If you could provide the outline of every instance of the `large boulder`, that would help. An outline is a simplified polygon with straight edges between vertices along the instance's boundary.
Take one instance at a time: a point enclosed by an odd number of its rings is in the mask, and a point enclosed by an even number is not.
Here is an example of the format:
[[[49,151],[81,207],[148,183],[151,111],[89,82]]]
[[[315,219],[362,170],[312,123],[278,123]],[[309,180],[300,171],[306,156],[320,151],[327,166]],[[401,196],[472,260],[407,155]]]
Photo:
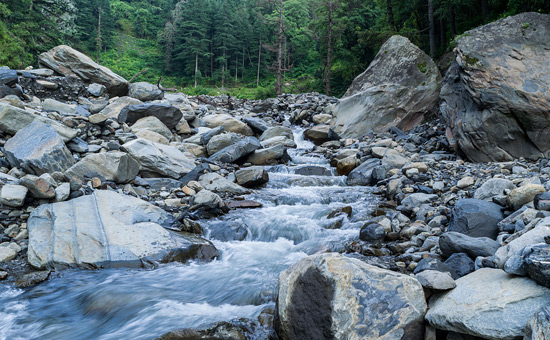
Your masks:
[[[144,176],[151,177],[160,177],[164,176],[177,179],[188,173],[195,168],[195,164],[193,160],[189,158],[175,147],[152,142],[145,139],[139,138],[126,143],[122,146],[132,157],[138,161],[140,171]]]
[[[426,304],[421,284],[415,278],[369,265],[358,259],[350,258],[334,253],[310,256],[292,266],[280,275],[278,300],[279,334],[282,340],[299,339],[418,339],[422,338],[424,317],[426,310]]]
[[[139,100],[128,96],[117,98],[113,100],[103,109],[98,113],[107,118],[117,119],[122,109],[127,106],[132,105],[139,105],[143,103]]]
[[[247,136],[254,136],[254,132],[252,130],[247,124],[232,116],[227,114],[212,114],[214,115],[209,115],[203,118],[203,120],[207,127],[214,128],[221,126],[223,126],[224,130],[230,132],[238,133]]]
[[[128,96],[135,98],[141,101],[150,101],[163,99],[165,93],[156,85],[145,82],[139,82],[137,83],[132,83],[129,88]]]
[[[111,96],[124,96],[128,91],[128,82],[122,77],[116,74],[109,69],[96,63],[90,58],[82,53],[66,45],[60,45],[47,52],[43,53],[39,56],[39,63],[53,70],[62,75],[67,76],[75,75],[89,83],[97,83],[105,86]]]
[[[232,145],[228,146],[212,155],[209,158],[210,161],[214,161],[226,163],[232,163],[252,153],[258,149],[262,147],[258,139],[254,137],[248,137]]]
[[[489,237],[495,240],[499,232],[497,224],[505,218],[502,212],[502,207],[494,203],[476,199],[460,199],[455,205],[452,212],[452,217],[447,231],[459,232],[472,237]]]
[[[538,285],[527,278],[511,276],[499,269],[482,268],[457,280],[455,289],[445,293],[436,294],[429,302],[429,309],[425,319],[436,328],[459,333],[467,334],[487,339],[515,339],[523,336],[528,321],[535,311],[550,303],[550,289]]]
[[[64,141],[68,141],[77,136],[78,132],[75,130],[68,127],[63,124],[48,118],[37,115],[11,105],[0,103],[0,131],[9,134],[13,135],[36,120],[41,122],[50,126],[62,137]]]
[[[550,156],[550,140],[546,137],[550,132],[550,91],[550,69],[547,64],[550,57],[550,15],[534,13],[524,13],[503,19],[467,32],[458,39],[455,54],[456,60],[446,74],[441,92],[441,113],[446,118],[449,140],[456,150],[466,155],[470,160],[479,162],[496,161],[507,161],[522,157],[534,159]]]
[[[95,177],[98,177],[108,181],[113,181],[116,183],[126,183],[132,181],[137,175],[139,171],[139,163],[132,157],[126,153],[117,151],[103,153],[91,154],[85,157],[66,171],[65,174],[68,178],[73,178],[75,177],[84,180]]]
[[[532,316],[528,323],[525,332],[524,340],[543,340],[550,339],[550,308],[546,307],[542,308]]]
[[[499,248],[499,243],[492,239],[485,237],[471,237],[462,233],[450,231],[441,235],[439,239],[439,247],[444,257],[449,257],[454,254],[459,253],[465,253],[473,259],[479,256],[493,256]]]
[[[384,131],[395,125],[404,131],[410,129],[423,120],[424,114],[432,110],[438,101],[441,78],[438,68],[430,57],[406,38],[397,35],[390,38],[381,48],[378,54],[365,72],[358,76],[342,98],[333,109],[334,118],[331,123],[332,130],[341,137],[357,138],[371,131]]]
[[[33,121],[32,123],[18,132],[10,139],[5,144],[5,153],[8,160],[13,167],[22,167],[27,173],[39,175],[56,171],[65,171],[75,163],[74,158],[62,139],[52,127],[39,121]]]
[[[118,123],[124,123],[133,124],[140,119],[149,116],[154,116],[164,123],[167,127],[171,129],[175,128],[183,116],[183,115],[180,109],[169,104],[145,103],[147,104],[134,105],[130,105],[123,108],[118,115]]]
[[[28,254],[29,263],[36,268],[71,267],[95,268],[102,267],[138,267],[152,260],[161,262],[178,261],[184,262],[189,259],[210,260],[219,255],[210,242],[193,235],[176,234],[166,229],[173,223],[173,217],[160,208],[134,197],[122,195],[112,191],[96,191],[92,195],[84,196],[66,202],[43,205],[34,210],[28,220],[29,243]]]

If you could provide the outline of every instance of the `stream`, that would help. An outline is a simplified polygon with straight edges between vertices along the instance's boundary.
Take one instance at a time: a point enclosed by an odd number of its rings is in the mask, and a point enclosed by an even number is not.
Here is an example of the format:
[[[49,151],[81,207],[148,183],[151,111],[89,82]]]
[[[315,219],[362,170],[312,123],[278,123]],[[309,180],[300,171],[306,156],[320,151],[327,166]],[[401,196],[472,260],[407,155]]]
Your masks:
[[[171,330],[190,327],[199,328],[215,322],[226,321],[240,317],[255,319],[263,308],[275,306],[278,275],[292,264],[307,256],[318,252],[342,250],[346,240],[357,238],[362,222],[372,209],[375,200],[369,187],[345,187],[345,177],[336,176],[325,158],[309,153],[314,144],[303,140],[303,131],[295,130],[295,139],[299,148],[288,150],[292,160],[289,164],[266,167],[271,178],[266,187],[253,192],[245,197],[263,203],[263,208],[234,210],[219,218],[199,221],[205,230],[205,236],[213,242],[220,252],[220,258],[210,263],[164,264],[153,270],[140,269],[68,270],[41,284],[27,289],[18,289],[0,284],[0,340],[37,339],[103,339],[153,339]],[[229,240],[219,236],[219,231],[229,226],[238,226],[244,240]],[[328,219],[330,212],[350,205],[353,210],[352,218],[342,215]]]

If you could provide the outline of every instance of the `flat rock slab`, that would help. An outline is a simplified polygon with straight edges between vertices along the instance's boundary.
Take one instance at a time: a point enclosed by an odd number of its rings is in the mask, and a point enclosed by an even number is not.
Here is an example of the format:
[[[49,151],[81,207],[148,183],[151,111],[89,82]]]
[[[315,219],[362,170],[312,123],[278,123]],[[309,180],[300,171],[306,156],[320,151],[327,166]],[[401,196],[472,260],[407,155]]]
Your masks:
[[[512,276],[499,269],[483,268],[456,280],[457,287],[449,292],[438,294],[431,298],[426,319],[430,324],[436,328],[481,337],[485,339],[515,339],[523,336],[528,321],[534,312],[550,303],[550,290],[537,284],[530,279]]]
[[[39,121],[33,121],[31,124],[17,132],[14,136],[5,143],[5,152],[8,160],[12,166],[22,168],[28,173],[39,175],[56,171],[63,172],[74,164],[74,158],[62,139],[52,127]]]
[[[309,256],[292,266],[279,276],[278,314],[280,322],[279,333],[282,340],[299,339],[420,339],[423,332],[424,315],[426,311],[426,305],[422,287],[418,281],[412,277],[369,265],[360,260],[346,257],[336,253]]]
[[[173,221],[173,217],[163,210],[137,198],[122,195],[112,191],[96,191],[92,195],[84,196],[66,202],[43,205],[34,210],[28,220],[29,241],[28,258],[30,264],[36,268],[77,267],[89,268],[108,267],[138,267],[149,261],[185,261],[191,258],[202,260],[210,260],[219,255],[214,246],[208,241],[193,235],[180,236],[166,229]]]

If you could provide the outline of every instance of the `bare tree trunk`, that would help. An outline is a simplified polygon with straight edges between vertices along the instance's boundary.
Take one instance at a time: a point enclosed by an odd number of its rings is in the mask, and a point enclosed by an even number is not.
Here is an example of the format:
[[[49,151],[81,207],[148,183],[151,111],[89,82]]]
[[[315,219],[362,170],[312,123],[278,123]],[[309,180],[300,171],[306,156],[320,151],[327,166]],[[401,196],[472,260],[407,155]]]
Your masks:
[[[429,30],[430,50],[430,54],[433,58],[434,57],[436,49],[435,25],[434,21],[434,17],[433,0],[428,0],[428,6],[429,26]]]
[[[392,29],[397,32],[397,28],[395,24],[395,21],[393,12],[393,8],[391,2],[391,0],[386,0],[387,12],[388,16],[389,24]]]
[[[260,74],[261,56],[261,46],[262,48],[261,37],[259,43],[258,59],[257,76],[257,82],[256,87],[259,87]]]
[[[279,23],[278,38],[277,61],[277,71],[276,92],[277,96],[282,94],[282,56],[283,50],[282,52],[283,45],[282,47],[283,41],[283,0],[280,0],[280,12]]]
[[[97,53],[96,62],[99,63],[100,61],[100,53],[102,49],[102,45],[101,28],[101,19],[102,13],[102,9],[101,5],[98,9],[98,25],[96,43],[96,47]]]
[[[489,5],[488,0],[482,0],[481,3],[482,14],[484,23],[486,23],[488,19],[489,7]]]
[[[328,24],[328,39],[327,44],[326,77],[326,95],[330,97],[331,89],[331,71],[332,63],[331,59],[332,55],[332,39],[333,17],[333,0],[329,0]]]
[[[197,81],[198,65],[198,53],[196,53],[195,67],[194,82],[194,88],[198,87],[197,86]]]

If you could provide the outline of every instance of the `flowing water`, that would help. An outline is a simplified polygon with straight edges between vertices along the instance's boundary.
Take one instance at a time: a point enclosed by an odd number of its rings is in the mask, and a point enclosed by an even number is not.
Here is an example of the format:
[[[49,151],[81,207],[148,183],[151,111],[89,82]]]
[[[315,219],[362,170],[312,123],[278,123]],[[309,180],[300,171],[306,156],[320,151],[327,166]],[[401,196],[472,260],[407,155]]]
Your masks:
[[[205,326],[213,322],[226,321],[239,317],[256,318],[262,309],[275,306],[278,274],[305,256],[329,250],[336,251],[341,250],[345,241],[357,237],[361,218],[371,210],[374,200],[367,187],[345,187],[345,177],[335,176],[326,159],[308,152],[314,145],[303,140],[302,131],[297,130],[295,138],[299,149],[288,151],[293,160],[289,165],[268,167],[270,181],[267,186],[250,194],[246,198],[261,202],[264,208],[248,210],[235,210],[217,219],[201,221],[208,239],[222,227],[238,225],[246,232],[244,240],[223,241],[211,239],[222,255],[218,260],[205,264],[166,264],[152,270],[114,269],[92,271],[80,270],[68,270],[33,288],[21,289],[0,285],[0,340],[33,339],[134,339],[153,339],[172,329]],[[350,205],[353,209],[353,219],[340,216],[328,220],[329,212]],[[338,223],[342,224],[339,229],[329,229]]]

